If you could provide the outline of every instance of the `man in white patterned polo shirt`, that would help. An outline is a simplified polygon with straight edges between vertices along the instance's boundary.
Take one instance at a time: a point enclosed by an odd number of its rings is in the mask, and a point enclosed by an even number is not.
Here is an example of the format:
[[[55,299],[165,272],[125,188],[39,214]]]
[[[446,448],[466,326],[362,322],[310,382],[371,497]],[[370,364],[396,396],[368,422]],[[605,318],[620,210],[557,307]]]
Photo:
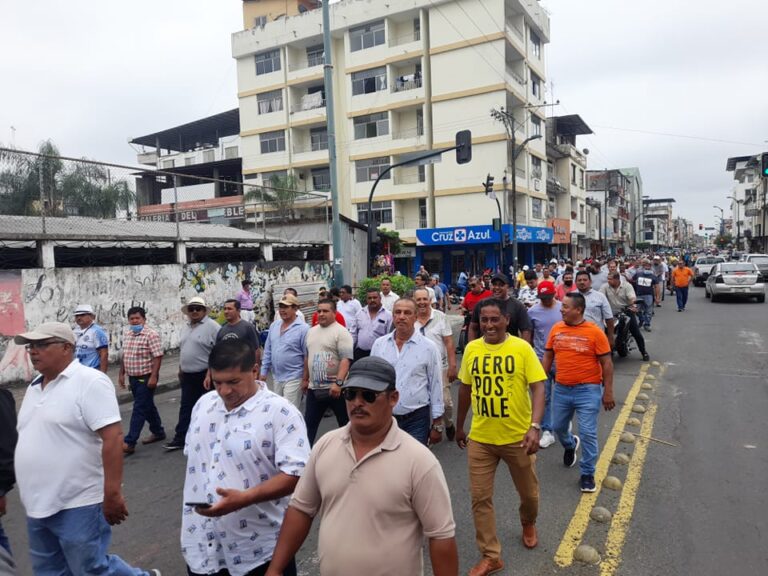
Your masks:
[[[190,576],[206,575],[257,576],[265,574],[271,560],[288,503],[309,456],[309,444],[302,415],[288,400],[268,390],[266,384],[258,380],[253,348],[244,340],[224,340],[215,345],[208,360],[216,393],[206,394],[195,405],[185,447],[187,459],[181,534],[181,546]],[[292,559],[283,574],[296,576],[295,565]]]

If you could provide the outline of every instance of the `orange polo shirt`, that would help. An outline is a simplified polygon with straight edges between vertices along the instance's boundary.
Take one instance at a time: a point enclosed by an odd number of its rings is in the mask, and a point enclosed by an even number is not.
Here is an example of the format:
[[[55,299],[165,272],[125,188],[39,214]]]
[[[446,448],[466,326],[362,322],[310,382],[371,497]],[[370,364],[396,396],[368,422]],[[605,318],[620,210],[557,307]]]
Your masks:
[[[684,288],[689,285],[690,281],[693,277],[693,273],[691,269],[687,267],[680,268],[676,267],[671,271],[671,276],[674,286],[678,288]]]

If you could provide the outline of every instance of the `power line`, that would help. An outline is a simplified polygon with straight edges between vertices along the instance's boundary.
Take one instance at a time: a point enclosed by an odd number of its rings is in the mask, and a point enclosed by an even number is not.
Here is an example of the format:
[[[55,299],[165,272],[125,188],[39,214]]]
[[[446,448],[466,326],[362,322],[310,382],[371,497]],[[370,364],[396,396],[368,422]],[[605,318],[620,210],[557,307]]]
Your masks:
[[[608,126],[603,126],[593,125],[597,128],[634,133],[668,137],[680,138],[717,143],[721,143],[739,145],[745,145],[759,147],[763,145],[755,143],[750,142],[734,141],[722,139],[706,137],[689,135],[669,133],[638,129],[627,128]]]

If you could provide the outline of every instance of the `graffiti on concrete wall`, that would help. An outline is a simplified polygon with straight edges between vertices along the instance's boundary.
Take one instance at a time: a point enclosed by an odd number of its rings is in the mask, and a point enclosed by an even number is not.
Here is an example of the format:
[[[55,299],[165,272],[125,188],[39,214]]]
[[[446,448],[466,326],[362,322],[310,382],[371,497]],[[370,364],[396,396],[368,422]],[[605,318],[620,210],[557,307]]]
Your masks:
[[[90,304],[94,309],[97,321],[110,336],[110,362],[115,362],[119,357],[127,324],[126,315],[130,306],[142,306],[147,310],[147,323],[159,331],[165,351],[178,348],[180,335],[185,319],[181,311],[182,305],[193,296],[202,296],[217,315],[225,299],[234,297],[241,288],[241,281],[247,277],[251,280],[256,322],[262,329],[268,327],[272,317],[271,290],[273,285],[298,285],[309,282],[329,282],[331,271],[329,265],[303,262],[299,265],[292,263],[271,263],[269,268],[258,267],[251,263],[232,263],[84,268],[38,269],[4,272],[0,278],[0,384],[11,381],[28,380],[33,372],[24,349],[12,343],[12,336],[47,321],[57,321],[73,324],[73,311],[78,304]]]

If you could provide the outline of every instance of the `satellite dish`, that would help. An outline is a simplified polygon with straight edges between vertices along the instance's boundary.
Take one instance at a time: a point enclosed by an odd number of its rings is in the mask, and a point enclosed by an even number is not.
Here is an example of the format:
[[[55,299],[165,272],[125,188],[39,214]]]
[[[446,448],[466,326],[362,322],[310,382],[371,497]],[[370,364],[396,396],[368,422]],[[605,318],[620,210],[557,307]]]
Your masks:
[[[588,155],[590,152],[588,148],[584,148],[583,150],[583,154],[586,155]]]

